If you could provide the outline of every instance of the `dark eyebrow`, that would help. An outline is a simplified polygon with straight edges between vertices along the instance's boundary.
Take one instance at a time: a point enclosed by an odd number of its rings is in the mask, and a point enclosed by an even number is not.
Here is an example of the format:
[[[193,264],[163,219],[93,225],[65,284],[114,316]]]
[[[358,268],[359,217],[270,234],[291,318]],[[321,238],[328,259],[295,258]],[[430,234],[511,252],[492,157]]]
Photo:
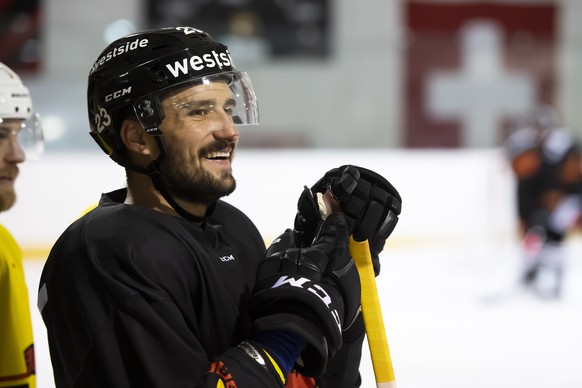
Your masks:
[[[181,102],[187,104],[191,107],[197,108],[196,107],[212,105],[216,105],[216,99],[207,99],[205,100],[196,100],[188,101],[188,100]],[[226,100],[225,105],[235,105],[236,107],[236,101],[234,98],[230,98]]]
[[[186,101],[192,106],[201,106],[214,105],[216,104],[216,100],[212,99],[207,99],[205,100],[200,100]]]

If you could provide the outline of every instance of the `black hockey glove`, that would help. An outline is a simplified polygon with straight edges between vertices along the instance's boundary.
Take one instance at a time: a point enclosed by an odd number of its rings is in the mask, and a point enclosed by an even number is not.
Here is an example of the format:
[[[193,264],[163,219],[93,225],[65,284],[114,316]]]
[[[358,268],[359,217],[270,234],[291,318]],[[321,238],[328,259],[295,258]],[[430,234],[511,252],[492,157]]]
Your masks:
[[[348,223],[348,229],[356,241],[368,240],[376,275],[380,273],[379,253],[383,250],[385,242],[396,226],[401,209],[402,200],[398,192],[385,178],[370,170],[356,166],[346,165],[329,171],[309,190],[306,186],[298,202],[298,210],[295,220],[294,228],[298,246],[309,246],[314,236],[321,219],[316,199],[316,193],[323,193],[328,190],[339,203]]]
[[[296,365],[297,370],[308,376],[317,376],[325,371],[328,356],[333,355],[342,345],[342,331],[348,328],[359,314],[361,292],[359,276],[348,250],[349,241],[345,217],[341,212],[328,217],[321,225],[311,247],[297,248],[293,231],[288,230],[276,239],[267,251],[264,261],[259,265],[256,285],[250,306],[256,332],[271,330],[285,330],[303,338],[309,343]]]

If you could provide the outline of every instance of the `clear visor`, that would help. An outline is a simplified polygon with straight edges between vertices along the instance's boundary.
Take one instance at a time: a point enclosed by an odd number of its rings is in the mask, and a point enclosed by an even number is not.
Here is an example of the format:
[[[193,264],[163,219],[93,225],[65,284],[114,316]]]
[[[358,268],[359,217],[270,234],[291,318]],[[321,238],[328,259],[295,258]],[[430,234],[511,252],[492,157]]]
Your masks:
[[[0,145],[9,142],[15,135],[18,144],[24,152],[27,159],[39,159],[44,150],[44,140],[41,122],[38,114],[33,114],[29,119],[21,121],[20,128],[16,128],[12,125],[1,125],[5,121],[0,118]]]
[[[236,126],[259,124],[258,106],[254,90],[247,74],[242,72],[227,72],[199,78],[192,82],[185,84],[166,93],[161,102],[164,113],[164,119],[161,125],[179,125],[195,132],[208,132]]]
[[[18,136],[18,140],[28,159],[39,159],[44,151],[44,137],[42,125],[39,114],[35,112],[30,119],[24,121]]]

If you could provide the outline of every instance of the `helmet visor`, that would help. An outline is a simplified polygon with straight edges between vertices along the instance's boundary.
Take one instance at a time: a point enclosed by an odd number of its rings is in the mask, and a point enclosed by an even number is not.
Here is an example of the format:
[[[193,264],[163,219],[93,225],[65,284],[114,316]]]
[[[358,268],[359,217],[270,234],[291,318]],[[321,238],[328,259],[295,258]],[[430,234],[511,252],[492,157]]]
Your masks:
[[[24,120],[18,135],[18,141],[28,159],[39,159],[44,151],[44,138],[43,131],[39,115],[37,112],[31,116],[28,120]]]
[[[24,152],[27,159],[39,159],[44,149],[44,145],[42,127],[37,113],[26,120],[22,119],[0,119],[0,146],[14,138],[17,144],[22,150]]]
[[[250,125],[259,125],[258,107],[255,94],[250,79],[246,73],[234,71],[215,74],[194,79],[165,90],[161,92],[160,97],[164,120],[162,122],[178,123],[190,131],[197,132],[209,132],[235,126]]]

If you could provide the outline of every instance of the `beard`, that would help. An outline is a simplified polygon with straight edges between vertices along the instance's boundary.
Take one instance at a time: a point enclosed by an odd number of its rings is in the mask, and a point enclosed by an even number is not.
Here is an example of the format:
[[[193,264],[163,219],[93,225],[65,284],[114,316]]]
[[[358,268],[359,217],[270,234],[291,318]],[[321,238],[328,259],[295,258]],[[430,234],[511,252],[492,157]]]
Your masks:
[[[0,212],[5,211],[9,209],[13,206],[16,201],[16,193],[12,190],[5,192],[0,192]]]
[[[236,187],[236,181],[233,176],[230,168],[221,172],[218,177],[207,170],[201,165],[197,167],[192,164],[191,160],[170,147],[168,147],[166,156],[160,167],[160,171],[170,191],[176,198],[189,202],[195,202],[210,205],[214,203],[219,199],[232,193]],[[201,150],[198,155],[204,155],[206,150]],[[217,147],[217,143],[212,146]]]

